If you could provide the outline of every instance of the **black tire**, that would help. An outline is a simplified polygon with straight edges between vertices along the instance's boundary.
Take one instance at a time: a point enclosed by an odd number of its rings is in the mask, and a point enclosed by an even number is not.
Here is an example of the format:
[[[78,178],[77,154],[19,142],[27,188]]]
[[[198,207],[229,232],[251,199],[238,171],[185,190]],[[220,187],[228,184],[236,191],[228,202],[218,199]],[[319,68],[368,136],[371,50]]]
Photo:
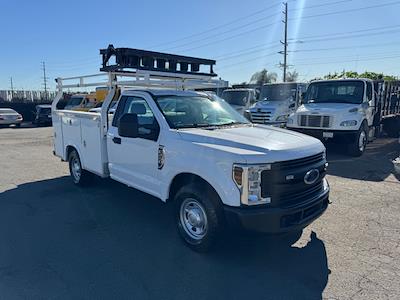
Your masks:
[[[94,174],[83,169],[81,163],[79,155],[77,151],[76,150],[72,150],[68,158],[69,165],[70,175],[74,183],[75,184],[79,186],[86,186],[90,184],[93,180],[94,176]]]
[[[359,157],[365,152],[366,146],[368,142],[368,126],[364,123],[363,123],[358,131],[355,139],[352,143],[348,145],[348,154],[354,157]],[[363,142],[361,142],[361,139],[363,139]]]
[[[207,252],[211,250],[215,244],[219,235],[221,234],[224,222],[221,203],[217,194],[209,189],[199,185],[194,184],[190,184],[182,187],[176,194],[174,200],[174,211],[178,232],[184,242],[192,249],[197,252]],[[195,221],[203,220],[202,218],[196,219],[196,213],[205,217],[204,233],[201,228],[196,232],[195,228],[197,228],[194,224],[192,227],[189,220],[191,212]],[[187,225],[185,225],[185,220],[188,220]],[[190,209],[187,211],[184,209],[186,208]]]

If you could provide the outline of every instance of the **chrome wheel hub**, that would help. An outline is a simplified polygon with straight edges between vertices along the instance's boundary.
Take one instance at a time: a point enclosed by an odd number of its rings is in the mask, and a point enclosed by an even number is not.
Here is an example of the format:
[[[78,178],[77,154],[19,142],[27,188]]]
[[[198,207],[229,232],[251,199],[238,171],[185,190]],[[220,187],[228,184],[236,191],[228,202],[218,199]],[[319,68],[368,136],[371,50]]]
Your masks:
[[[198,240],[202,238],[206,235],[208,224],[206,215],[205,210],[201,204],[197,200],[190,198],[183,200],[180,209],[180,222],[183,228],[188,235],[192,238]]]
[[[76,157],[72,160],[71,164],[71,168],[72,174],[76,181],[80,181],[79,180],[81,176],[81,166],[78,158]]]

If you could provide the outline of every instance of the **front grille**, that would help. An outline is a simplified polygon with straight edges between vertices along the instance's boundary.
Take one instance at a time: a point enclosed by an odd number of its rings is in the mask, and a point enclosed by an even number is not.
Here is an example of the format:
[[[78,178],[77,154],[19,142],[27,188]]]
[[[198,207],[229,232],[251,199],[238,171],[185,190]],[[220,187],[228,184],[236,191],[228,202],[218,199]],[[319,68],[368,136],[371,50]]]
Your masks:
[[[251,111],[250,113],[251,113],[252,122],[254,123],[258,123],[263,124],[271,122],[273,117],[274,111],[270,109],[270,110]]]
[[[325,158],[323,153],[320,153],[315,155],[299,159],[293,160],[284,161],[276,163],[274,163],[274,168],[285,169],[297,168],[309,165],[312,165],[321,161]]]
[[[312,115],[300,115],[299,121],[299,125],[303,127],[311,127],[326,128],[330,128],[331,124],[331,118],[330,116]]]
[[[271,166],[271,170],[266,170],[261,173],[261,193],[263,198],[271,197],[271,206],[276,207],[290,207],[309,200],[320,195],[323,191],[323,179],[325,175],[325,166],[326,160],[324,157],[323,152],[315,155],[299,159],[274,163]],[[316,168],[319,171],[320,175],[315,183],[311,184],[306,184],[304,178],[307,172]]]

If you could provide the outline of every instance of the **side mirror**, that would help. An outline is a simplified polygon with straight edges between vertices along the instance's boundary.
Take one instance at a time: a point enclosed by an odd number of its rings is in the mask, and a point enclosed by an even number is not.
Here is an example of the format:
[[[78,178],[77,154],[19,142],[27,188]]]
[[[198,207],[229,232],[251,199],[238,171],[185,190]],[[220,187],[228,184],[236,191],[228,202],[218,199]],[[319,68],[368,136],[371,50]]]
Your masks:
[[[119,120],[118,125],[118,134],[122,137],[137,138],[138,136],[138,119],[137,114],[133,114],[127,113],[122,116]]]

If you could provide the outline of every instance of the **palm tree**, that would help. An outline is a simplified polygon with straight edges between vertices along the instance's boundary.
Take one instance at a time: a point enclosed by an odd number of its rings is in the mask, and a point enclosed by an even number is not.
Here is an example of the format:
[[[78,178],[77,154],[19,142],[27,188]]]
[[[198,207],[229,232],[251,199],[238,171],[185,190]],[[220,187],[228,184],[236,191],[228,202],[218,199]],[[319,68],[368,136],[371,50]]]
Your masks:
[[[269,72],[265,69],[255,73],[251,76],[250,83],[253,83],[261,85],[267,83],[271,83],[276,82],[277,78],[277,74],[273,72]]]
[[[286,81],[289,82],[296,82],[298,78],[298,74],[299,75],[297,71],[294,70],[293,72],[287,72],[286,75]]]

